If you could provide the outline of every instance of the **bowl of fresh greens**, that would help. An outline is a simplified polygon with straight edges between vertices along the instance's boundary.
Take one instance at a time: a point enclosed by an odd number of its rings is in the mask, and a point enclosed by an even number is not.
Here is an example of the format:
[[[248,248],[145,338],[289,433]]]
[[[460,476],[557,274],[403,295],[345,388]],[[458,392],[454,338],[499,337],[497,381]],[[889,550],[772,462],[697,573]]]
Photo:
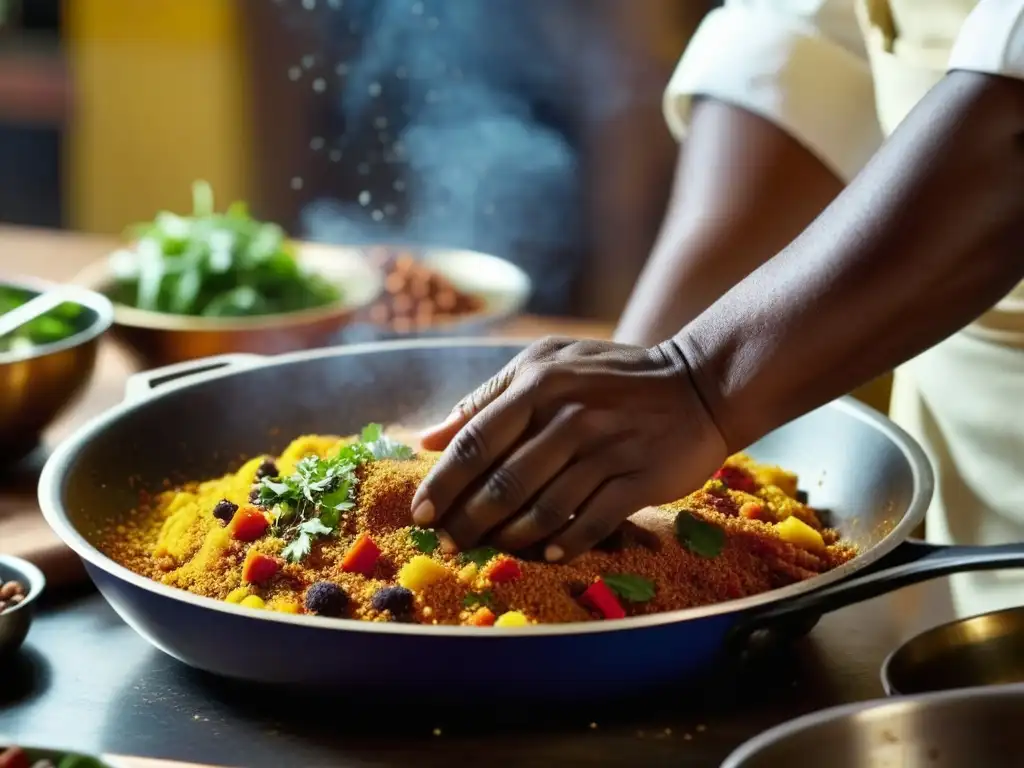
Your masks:
[[[98,293],[81,288],[64,286],[60,289],[67,300],[0,339],[0,464],[7,464],[24,456],[37,445],[43,432],[80,393],[90,379],[94,369],[99,339],[112,323],[113,309],[110,301]],[[0,316],[21,306],[41,293],[56,290],[57,286],[41,281],[25,278],[0,280]]]
[[[0,765],[4,768],[112,768],[111,764],[106,762],[99,758],[79,753],[68,752],[61,750],[45,749],[32,747],[0,746]]]
[[[108,296],[115,306],[114,336],[133,352],[143,367],[156,367],[207,356],[241,352],[276,354],[330,344],[359,311],[373,302],[383,289],[383,272],[357,249],[292,242],[278,225],[252,218],[243,202],[235,202],[222,212],[216,211],[210,186],[203,181],[193,185],[193,211],[183,216],[163,210],[153,220],[130,229],[130,244],[80,273],[76,281]]]

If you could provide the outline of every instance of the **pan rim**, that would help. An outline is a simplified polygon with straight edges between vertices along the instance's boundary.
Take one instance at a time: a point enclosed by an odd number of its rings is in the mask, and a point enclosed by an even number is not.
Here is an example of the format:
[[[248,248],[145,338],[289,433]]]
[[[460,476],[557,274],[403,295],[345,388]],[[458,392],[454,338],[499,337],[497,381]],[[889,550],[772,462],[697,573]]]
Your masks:
[[[385,341],[302,351],[266,357],[259,362],[236,370],[230,366],[188,376],[161,386],[148,397],[124,401],[90,420],[54,449],[44,466],[38,484],[38,500],[45,520],[58,537],[89,565],[142,590],[200,608],[248,618],[329,631],[433,637],[492,638],[591,635],[665,626],[696,620],[744,613],[779,603],[839,581],[870,566],[905,541],[921,521],[933,494],[934,476],[923,450],[905,431],[875,410],[848,395],[826,404],[822,408],[836,408],[882,432],[904,456],[911,469],[913,490],[910,505],[894,528],[870,548],[832,571],[784,587],[739,599],[692,608],[625,618],[610,622],[595,621],[532,625],[514,628],[490,628],[369,622],[352,619],[336,619],[248,609],[165,585],[135,573],[106,556],[79,533],[71,523],[61,501],[61,483],[64,468],[97,433],[134,410],[196,384],[240,374],[258,368],[281,366],[301,361],[421,348],[434,349],[449,347],[525,347],[537,339],[453,338]]]

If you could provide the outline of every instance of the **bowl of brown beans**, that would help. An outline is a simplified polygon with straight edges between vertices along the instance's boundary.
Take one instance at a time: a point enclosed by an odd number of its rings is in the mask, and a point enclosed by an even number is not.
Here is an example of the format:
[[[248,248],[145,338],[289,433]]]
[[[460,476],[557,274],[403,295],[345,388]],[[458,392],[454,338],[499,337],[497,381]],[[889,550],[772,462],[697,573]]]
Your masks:
[[[17,651],[24,641],[31,623],[33,604],[45,588],[45,578],[40,570],[30,562],[13,556],[0,555],[0,660]]]
[[[384,290],[378,299],[363,311],[361,318],[384,336],[464,335],[483,331],[518,314],[529,299],[532,289],[530,278],[517,265],[495,256],[468,250],[390,246],[378,246],[367,249],[368,258],[383,274]]]

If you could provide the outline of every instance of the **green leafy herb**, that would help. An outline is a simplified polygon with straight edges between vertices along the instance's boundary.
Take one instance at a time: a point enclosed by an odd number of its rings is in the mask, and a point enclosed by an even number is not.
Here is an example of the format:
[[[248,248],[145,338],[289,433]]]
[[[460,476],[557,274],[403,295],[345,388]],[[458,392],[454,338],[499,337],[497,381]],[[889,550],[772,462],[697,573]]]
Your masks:
[[[675,532],[677,540],[695,554],[707,558],[714,558],[722,551],[726,538],[724,530],[713,524],[703,520],[687,510],[682,510],[677,515],[675,522]]]
[[[459,558],[464,564],[473,563],[482,568],[492,559],[501,553],[497,549],[485,546],[465,551],[459,555]]]
[[[634,603],[642,603],[647,602],[654,598],[656,592],[654,583],[647,579],[633,574],[623,573],[602,575],[602,579],[621,599]]]
[[[371,424],[362,429],[361,442],[365,444],[373,454],[375,459],[390,459],[405,460],[414,456],[411,448],[383,434],[383,430],[380,424]]]
[[[91,757],[78,755],[65,755],[58,761],[58,768],[104,768],[99,760]]]
[[[316,538],[335,534],[345,512],[354,508],[358,467],[377,458],[369,445],[361,440],[342,447],[336,455],[325,458],[310,455],[299,461],[293,474],[285,477],[262,477],[259,486],[259,503],[271,511],[273,533],[287,541],[281,555],[290,562],[298,562],[307,557]]]
[[[475,608],[479,606],[494,607],[493,594],[488,590],[480,592],[471,592],[466,594],[463,600],[463,606],[466,608]]]
[[[279,226],[252,219],[244,202],[233,202],[223,214],[215,211],[213,191],[207,182],[196,181],[192,190],[192,213],[186,216],[162,211],[152,221],[132,228],[133,247],[114,253],[110,261],[116,282],[109,295],[119,303],[157,312],[208,317],[236,317],[290,312],[324,306],[342,298],[339,288],[321,276],[304,269],[296,260],[293,246]]]
[[[440,542],[436,533],[432,530],[415,527],[410,530],[410,536],[415,547],[421,552],[425,554],[432,554],[438,547]]]
[[[0,353],[11,351],[19,351],[46,344],[57,342],[74,334],[79,328],[76,322],[83,310],[81,306],[73,303],[65,303],[26,323],[13,332],[0,339]],[[0,316],[26,303],[35,296],[35,292],[13,286],[0,286]]]

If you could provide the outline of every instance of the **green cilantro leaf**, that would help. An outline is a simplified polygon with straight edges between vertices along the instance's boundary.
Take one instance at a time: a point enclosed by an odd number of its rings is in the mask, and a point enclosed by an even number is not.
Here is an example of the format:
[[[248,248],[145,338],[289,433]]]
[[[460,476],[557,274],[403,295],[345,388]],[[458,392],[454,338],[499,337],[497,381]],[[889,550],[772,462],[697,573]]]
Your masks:
[[[312,537],[306,532],[300,529],[297,534],[284,548],[281,554],[288,562],[299,562],[307,556],[311,550],[312,542]]]
[[[654,598],[656,591],[654,583],[646,578],[632,574],[624,573],[612,573],[602,575],[602,579],[608,587],[612,589],[621,599],[634,603],[642,603],[647,602]]]
[[[488,590],[479,593],[473,592],[467,593],[463,599],[463,606],[466,608],[475,608],[479,606],[493,607],[493,594]]]
[[[492,547],[485,546],[465,551],[459,555],[459,560],[465,564],[473,563],[482,568],[492,559],[501,553],[498,550]]]
[[[299,529],[300,533],[312,536],[321,536],[333,533],[334,528],[325,524],[321,518],[312,518],[300,524]]]
[[[698,517],[688,510],[681,510],[677,515],[675,521],[675,532],[677,540],[695,554],[707,558],[713,558],[719,555],[725,545],[726,537],[723,529]]]
[[[383,434],[383,430],[380,424],[369,424],[362,430],[360,442],[368,448],[376,460],[385,459],[406,460],[412,458],[413,454],[412,448],[393,439]]]
[[[436,533],[432,530],[415,527],[410,530],[410,536],[415,547],[421,552],[425,554],[432,554],[438,547],[440,542]]]

